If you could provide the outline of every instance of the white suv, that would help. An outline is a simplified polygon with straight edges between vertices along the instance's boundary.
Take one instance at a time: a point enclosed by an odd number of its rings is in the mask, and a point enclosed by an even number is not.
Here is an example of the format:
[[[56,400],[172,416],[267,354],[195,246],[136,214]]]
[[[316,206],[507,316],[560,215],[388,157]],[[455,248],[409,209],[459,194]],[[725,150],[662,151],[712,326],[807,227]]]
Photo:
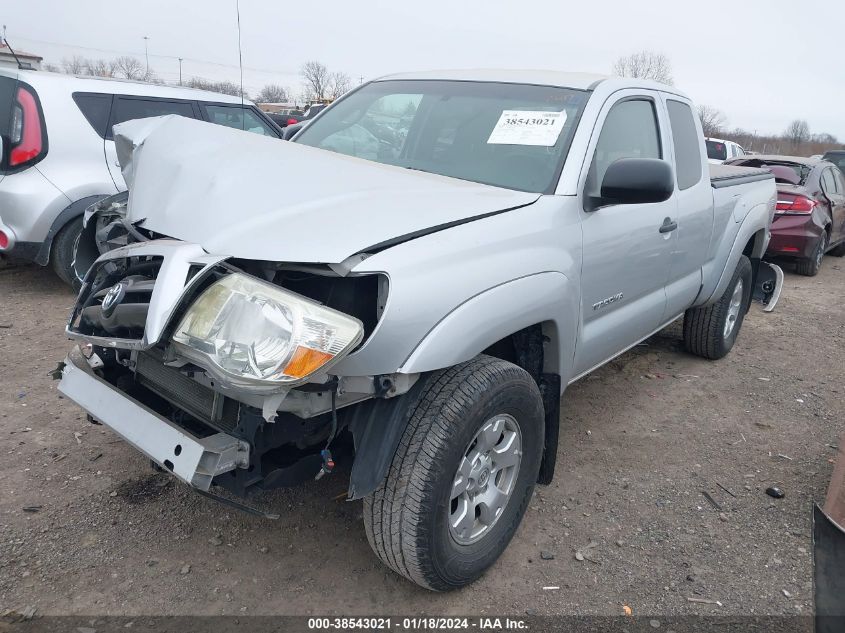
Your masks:
[[[709,164],[721,164],[728,160],[739,157],[745,156],[747,153],[745,149],[735,142],[727,140],[714,138],[706,138],[705,141]]]
[[[169,87],[130,81],[84,77],[45,72],[1,68],[0,73],[0,257],[33,261],[42,265],[50,263],[65,282],[71,283],[75,276],[72,270],[74,244],[81,230],[83,210],[98,200],[127,189],[118,164],[112,137],[112,126],[125,120],[175,114],[281,138],[282,130],[253,104],[232,96],[187,88]]]

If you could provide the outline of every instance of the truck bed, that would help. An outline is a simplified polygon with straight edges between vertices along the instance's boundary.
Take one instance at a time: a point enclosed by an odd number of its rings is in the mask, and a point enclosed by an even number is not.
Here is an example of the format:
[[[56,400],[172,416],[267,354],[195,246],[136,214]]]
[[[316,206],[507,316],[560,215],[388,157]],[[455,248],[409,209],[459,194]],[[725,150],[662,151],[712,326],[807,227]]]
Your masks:
[[[710,174],[711,186],[714,188],[720,188],[733,186],[741,184],[774,178],[774,176],[767,170],[756,168],[722,165],[710,165]]]

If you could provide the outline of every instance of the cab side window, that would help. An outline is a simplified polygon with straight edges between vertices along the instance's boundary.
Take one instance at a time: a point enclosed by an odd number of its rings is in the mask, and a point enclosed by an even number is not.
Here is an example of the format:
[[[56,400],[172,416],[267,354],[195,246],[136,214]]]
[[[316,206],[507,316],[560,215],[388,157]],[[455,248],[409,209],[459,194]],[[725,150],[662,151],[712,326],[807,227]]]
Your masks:
[[[662,154],[658,124],[654,103],[646,99],[623,100],[613,106],[605,119],[596,147],[594,156],[588,172],[585,189],[585,198],[599,198],[601,193],[601,183],[610,164],[622,158],[662,158]]]

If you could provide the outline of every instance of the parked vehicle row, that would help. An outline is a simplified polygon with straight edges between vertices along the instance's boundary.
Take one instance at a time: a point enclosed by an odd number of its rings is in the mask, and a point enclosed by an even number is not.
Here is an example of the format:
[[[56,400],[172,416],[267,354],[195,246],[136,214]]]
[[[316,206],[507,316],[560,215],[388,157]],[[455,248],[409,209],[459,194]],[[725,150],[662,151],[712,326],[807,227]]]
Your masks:
[[[364,500],[364,528],[374,552],[389,568],[426,588],[446,591],[472,582],[494,563],[514,536],[537,484],[549,484],[555,470],[561,395],[569,385],[681,317],[685,349],[708,360],[725,357],[738,339],[768,239],[778,193],[770,170],[708,164],[704,138],[692,101],[676,88],[642,80],[537,71],[477,71],[403,74],[372,81],[337,101],[286,144],[177,116],[121,123],[113,129],[130,202],[106,205],[124,245],[104,253],[89,270],[66,331],[78,343],[64,363],[60,391],[175,477],[207,495],[220,488],[241,495],[329,476],[341,455],[332,452],[341,433],[355,440],[347,498]]]
[[[310,120],[317,116],[321,111],[327,107],[327,104],[321,103],[316,104],[312,104],[303,111],[292,109],[288,109],[275,113],[268,113],[268,115],[280,128],[284,128],[290,125],[294,125],[306,121]]]
[[[60,277],[69,284],[77,280],[73,266],[74,248],[82,227],[82,214],[95,201],[127,188],[117,160],[112,130],[114,125],[128,120],[173,114],[278,138],[282,136],[282,130],[255,106],[236,97],[193,89],[169,87],[144,83],[2,68],[0,74],[0,255],[52,266]]]
[[[785,259],[794,261],[796,273],[812,277],[818,273],[824,256],[828,253],[840,257],[845,256],[845,176],[835,164],[827,160],[786,156],[757,156],[729,160],[726,164],[768,169],[775,176],[778,192],[777,209],[771,228],[772,237],[766,255],[774,260]],[[841,152],[843,162],[845,162],[845,152]]]

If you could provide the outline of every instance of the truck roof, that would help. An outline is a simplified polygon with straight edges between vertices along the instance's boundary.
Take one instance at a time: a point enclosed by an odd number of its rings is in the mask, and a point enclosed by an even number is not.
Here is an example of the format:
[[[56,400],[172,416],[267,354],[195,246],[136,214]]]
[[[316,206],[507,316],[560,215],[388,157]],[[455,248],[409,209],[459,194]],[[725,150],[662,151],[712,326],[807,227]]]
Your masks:
[[[683,95],[673,87],[649,80],[634,78],[613,77],[601,74],[535,69],[455,69],[453,70],[435,70],[392,74],[378,78],[376,81],[396,80],[436,80],[492,82],[543,85],[593,91],[599,84],[615,84],[615,88],[633,88],[656,89]]]
[[[21,70],[14,68],[0,68],[0,75],[19,79],[37,88],[48,82],[52,85],[65,84],[69,91],[90,92],[98,92],[114,94],[128,94],[142,96],[150,96],[169,97],[179,99],[208,101],[222,103],[241,103],[241,97],[188,87],[163,85],[133,80],[75,75],[36,70]],[[244,100],[244,103],[252,104],[252,101]]]

